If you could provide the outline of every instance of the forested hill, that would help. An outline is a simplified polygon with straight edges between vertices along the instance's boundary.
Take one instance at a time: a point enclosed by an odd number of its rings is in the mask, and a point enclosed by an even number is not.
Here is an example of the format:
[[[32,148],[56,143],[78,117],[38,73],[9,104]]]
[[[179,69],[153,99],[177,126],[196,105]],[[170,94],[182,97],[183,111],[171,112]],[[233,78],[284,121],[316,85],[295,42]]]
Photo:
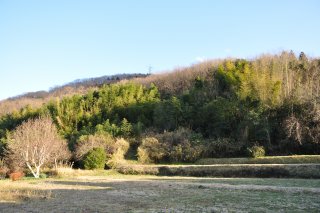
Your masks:
[[[51,98],[61,98],[65,96],[68,96],[76,94],[83,94],[87,93],[91,89],[96,89],[101,86],[105,84],[109,84],[118,82],[122,80],[128,80],[136,78],[143,78],[149,75],[147,74],[136,73],[132,74],[121,74],[91,78],[83,79],[78,79],[72,82],[65,84],[61,86],[56,86],[52,88],[48,91],[43,91],[29,92],[13,97],[7,99],[0,102],[0,115],[12,112],[15,110],[18,110],[28,105],[32,107],[40,107],[44,103],[48,102]]]
[[[263,55],[252,60],[232,59],[209,61],[164,74],[150,76],[108,85],[89,91],[82,95],[69,96],[59,100],[52,101],[38,108],[26,107],[11,114],[0,117],[0,135],[3,146],[7,143],[7,139],[13,129],[29,118],[45,114],[49,114],[57,126],[60,134],[68,141],[70,149],[76,153],[78,145],[86,137],[95,137],[101,140],[107,135],[112,138],[123,137],[129,140],[131,148],[137,151],[139,157],[142,161],[157,162],[189,162],[204,157],[237,157],[246,155],[248,150],[255,146],[263,147],[268,155],[275,154],[279,155],[292,154],[320,154],[320,107],[319,103],[320,83],[320,59],[309,58],[303,53],[297,56],[291,52],[283,52],[277,55]]]

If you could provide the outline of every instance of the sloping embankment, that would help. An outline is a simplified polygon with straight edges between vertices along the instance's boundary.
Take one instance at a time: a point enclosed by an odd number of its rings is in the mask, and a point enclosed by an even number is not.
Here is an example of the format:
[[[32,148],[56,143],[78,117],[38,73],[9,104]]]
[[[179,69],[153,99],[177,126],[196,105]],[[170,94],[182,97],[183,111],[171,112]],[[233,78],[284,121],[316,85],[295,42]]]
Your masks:
[[[320,178],[320,164],[242,164],[220,165],[215,165],[122,165],[117,168],[118,172],[125,174],[149,174],[163,176],[185,176],[208,177],[252,177],[269,178],[273,177],[282,178]]]
[[[225,164],[320,164],[320,155],[293,155],[289,156],[269,156],[254,158],[204,158],[199,160],[194,164],[204,165]]]

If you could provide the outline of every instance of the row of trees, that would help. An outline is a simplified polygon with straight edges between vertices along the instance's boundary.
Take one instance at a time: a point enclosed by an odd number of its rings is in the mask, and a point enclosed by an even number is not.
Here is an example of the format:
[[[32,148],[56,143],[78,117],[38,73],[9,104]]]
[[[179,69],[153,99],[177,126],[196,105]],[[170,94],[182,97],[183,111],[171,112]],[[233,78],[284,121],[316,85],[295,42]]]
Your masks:
[[[105,151],[107,158],[115,153],[117,138],[126,138],[130,143],[130,147],[143,162],[182,161],[193,161],[202,157],[219,157],[244,156],[247,149],[256,145],[264,146],[267,154],[313,154],[320,153],[319,136],[320,125],[319,102],[320,60],[307,58],[302,52],[297,58],[292,52],[284,52],[278,55],[270,56],[266,55],[251,61],[241,59],[218,61],[188,68],[184,77],[181,70],[177,73],[149,77],[132,82],[121,83],[103,86],[96,90],[92,90],[84,95],[75,95],[52,101],[37,109],[26,107],[13,113],[0,117],[0,133],[2,148],[9,146],[10,136],[16,127],[26,120],[45,115],[50,116],[54,123],[60,136],[66,140],[74,160],[81,162],[84,158],[79,156],[80,151],[84,157],[89,150],[82,148],[96,140],[95,145],[90,148],[102,147]],[[166,84],[162,77],[170,80]]]

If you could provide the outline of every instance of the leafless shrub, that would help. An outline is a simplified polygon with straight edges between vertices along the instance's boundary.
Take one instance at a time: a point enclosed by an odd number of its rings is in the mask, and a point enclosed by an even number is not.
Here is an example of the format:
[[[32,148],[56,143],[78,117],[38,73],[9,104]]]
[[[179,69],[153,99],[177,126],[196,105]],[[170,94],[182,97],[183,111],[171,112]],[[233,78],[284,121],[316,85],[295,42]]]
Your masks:
[[[159,73],[160,74],[154,74],[149,76],[145,78],[137,78],[132,81],[148,86],[152,83],[156,85],[160,92],[165,95],[168,94],[175,95],[180,94],[191,86],[196,78],[199,77],[203,79],[208,78],[212,70],[220,64],[223,60],[209,60],[204,62],[192,65],[188,67],[177,68],[172,71]],[[122,82],[128,82],[124,81]]]
[[[113,137],[111,135],[107,134],[96,134],[94,135],[87,135],[81,136],[77,143],[75,151],[75,157],[77,160],[81,160],[85,154],[86,154],[91,150],[98,147],[103,148],[107,154],[107,155],[111,155],[115,150],[116,149],[115,145],[115,141]]]
[[[301,146],[302,142],[302,128],[301,121],[299,119],[292,115],[285,120],[284,125],[286,131],[289,138],[294,138]]]

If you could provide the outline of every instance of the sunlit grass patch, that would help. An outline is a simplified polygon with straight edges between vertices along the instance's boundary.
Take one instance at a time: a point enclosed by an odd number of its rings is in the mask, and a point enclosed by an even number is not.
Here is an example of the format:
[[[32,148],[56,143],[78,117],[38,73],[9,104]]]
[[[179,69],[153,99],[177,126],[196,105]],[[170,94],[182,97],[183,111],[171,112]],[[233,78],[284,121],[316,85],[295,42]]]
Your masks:
[[[291,156],[270,156],[266,157],[250,158],[209,158],[201,159],[196,162],[196,164],[204,165],[219,164],[301,164],[320,163],[320,155],[293,155]]]
[[[1,189],[0,198],[0,203],[3,202],[14,202],[25,201],[31,199],[48,199],[52,198],[52,194],[51,190],[41,190],[23,189],[19,189],[15,190],[8,190],[2,191]]]
[[[51,190],[41,189],[39,187],[35,186],[38,182],[26,179],[25,180],[17,182],[13,182],[9,180],[4,180],[0,181],[0,202],[19,202],[28,200],[33,199],[49,199],[53,197],[52,191]]]

